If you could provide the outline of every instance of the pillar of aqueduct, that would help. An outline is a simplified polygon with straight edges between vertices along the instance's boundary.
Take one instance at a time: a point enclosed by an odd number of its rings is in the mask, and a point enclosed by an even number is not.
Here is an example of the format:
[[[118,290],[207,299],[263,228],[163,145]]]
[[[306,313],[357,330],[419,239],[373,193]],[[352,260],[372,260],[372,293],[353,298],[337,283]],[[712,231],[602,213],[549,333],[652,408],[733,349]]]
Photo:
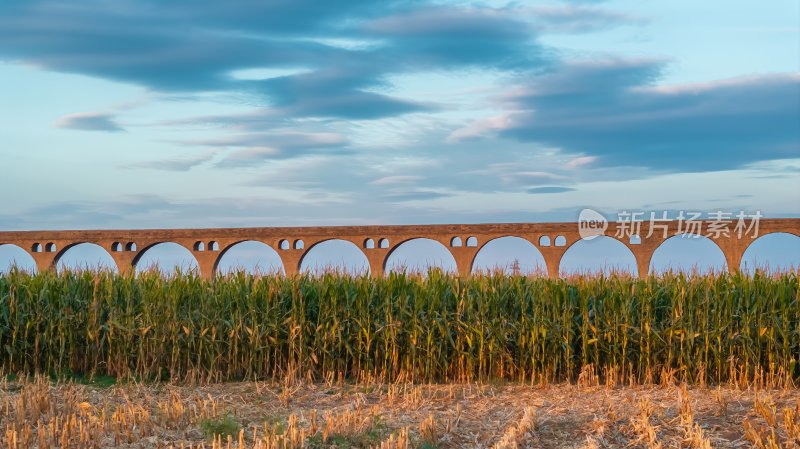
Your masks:
[[[403,243],[419,238],[431,239],[444,245],[454,257],[460,275],[470,274],[476,256],[482,247],[496,238],[511,236],[523,238],[533,244],[543,255],[548,274],[553,277],[558,276],[561,258],[570,247],[581,239],[577,222],[564,223],[526,223],[504,224],[305,227],[121,230],[47,231],[22,231],[0,232],[0,245],[13,244],[29,252],[35,261],[39,271],[54,269],[61,255],[76,244],[91,243],[101,246],[111,254],[121,274],[130,272],[146,250],[159,243],[174,242],[188,249],[197,260],[202,277],[212,277],[223,254],[237,243],[248,241],[262,242],[271,247],[280,255],[286,275],[298,273],[303,258],[314,245],[333,239],[349,241],[361,249],[369,262],[371,275],[383,275],[389,255]],[[610,222],[605,235],[616,239],[630,249],[636,260],[639,276],[647,276],[653,252],[667,239],[681,233],[680,222],[670,220],[657,232],[630,239],[630,223]],[[734,271],[739,268],[742,255],[754,238],[752,234],[740,235],[731,227],[728,232],[716,235],[704,233],[712,225],[710,221],[702,221],[700,226],[704,234],[718,245],[725,257],[728,269]],[[800,236],[800,219],[761,219],[758,224],[758,236],[774,233],[788,233]]]

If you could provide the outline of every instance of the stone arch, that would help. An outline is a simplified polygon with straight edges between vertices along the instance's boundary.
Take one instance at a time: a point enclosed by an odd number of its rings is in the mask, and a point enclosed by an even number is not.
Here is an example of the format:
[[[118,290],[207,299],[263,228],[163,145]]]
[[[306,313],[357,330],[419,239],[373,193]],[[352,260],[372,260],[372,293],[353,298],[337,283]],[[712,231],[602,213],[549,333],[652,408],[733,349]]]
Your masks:
[[[608,236],[598,236],[591,239],[577,239],[567,246],[559,262],[559,274],[585,274],[600,273],[609,274],[615,272],[628,273],[634,276],[638,275],[637,263],[634,253],[623,243],[618,240]]]
[[[357,244],[349,240],[331,238],[315,242],[301,257],[299,263],[299,271],[318,275],[330,271],[356,275],[370,274],[370,264],[367,256]],[[314,262],[313,258],[319,258],[326,263]]]
[[[547,274],[546,262],[543,255],[535,245],[528,240],[520,237],[510,235],[493,238],[487,241],[481,246],[471,262],[471,273],[490,272],[497,270],[510,274]],[[492,257],[491,252],[499,252],[501,257]],[[500,264],[495,262],[501,258],[507,263]]]
[[[21,247],[17,245],[8,243],[0,243],[0,273],[8,272],[11,268],[15,267],[23,271],[34,273],[38,272],[36,262],[32,255]]]
[[[366,249],[375,249],[375,243],[374,239],[370,238],[366,238],[363,243],[363,247]]]
[[[443,243],[436,240],[424,237],[416,237],[404,240],[394,247],[391,250],[387,255],[383,265],[386,272],[393,272],[403,271],[414,272],[425,274],[430,269],[435,268],[439,268],[447,272],[458,273],[458,267],[455,258],[448,248]],[[436,259],[431,259],[429,255],[419,256],[424,250],[438,252],[440,257],[438,265]],[[413,246],[422,245],[417,251],[413,250]],[[410,258],[413,263],[408,263]],[[409,254],[408,251],[414,251]]]
[[[285,273],[285,268],[278,252],[271,246],[261,241],[255,240],[241,240],[227,246],[221,251],[214,264],[213,269],[214,273],[223,275],[239,271],[245,272],[251,274],[266,274]],[[263,256],[267,256],[268,261],[265,261]],[[237,256],[237,252],[242,254]]]
[[[98,270],[118,272],[118,268],[116,262],[109,252],[99,244],[88,242],[75,242],[62,249],[56,256],[53,262],[53,266],[60,272],[66,269],[73,271]]]
[[[133,260],[132,265],[135,272],[140,273],[143,271],[156,270],[160,271],[162,275],[171,275],[175,273],[177,269],[184,273],[192,271],[200,272],[199,263],[192,253],[191,249],[179,243],[167,241],[151,243],[140,250]],[[158,260],[152,260],[163,258],[174,263],[163,263]]]
[[[796,270],[800,270],[800,235],[790,232],[771,232],[759,236],[749,244],[743,253],[739,267],[743,272],[754,273],[756,269],[771,272],[778,272]]]
[[[650,259],[649,273],[661,273],[667,271],[691,272],[706,273],[710,271],[725,271],[727,266],[725,254],[718,244],[708,237],[695,235],[679,234],[668,238],[659,244],[654,251]]]

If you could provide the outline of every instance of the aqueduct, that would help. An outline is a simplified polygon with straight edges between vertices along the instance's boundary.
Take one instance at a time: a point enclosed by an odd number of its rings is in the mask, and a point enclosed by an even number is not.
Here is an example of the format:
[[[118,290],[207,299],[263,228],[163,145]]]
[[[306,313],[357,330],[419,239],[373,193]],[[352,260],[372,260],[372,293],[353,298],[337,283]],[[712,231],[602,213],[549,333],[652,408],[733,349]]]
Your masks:
[[[427,238],[440,243],[450,251],[461,275],[468,275],[481,248],[494,239],[512,236],[527,240],[541,252],[549,275],[557,278],[562,257],[572,245],[581,240],[578,222],[557,223],[517,223],[495,224],[335,226],[327,227],[282,227],[191,229],[105,230],[21,231],[0,232],[0,245],[9,244],[22,248],[32,256],[39,271],[55,269],[61,255],[73,246],[84,243],[91,243],[101,246],[112,256],[120,273],[132,272],[144,251],[160,243],[174,242],[189,250],[197,260],[201,276],[208,278],[213,277],[222,256],[230,247],[245,241],[258,241],[272,247],[280,256],[286,275],[298,273],[304,256],[317,244],[334,239],[351,242],[361,249],[368,260],[371,274],[379,276],[384,274],[389,255],[403,243],[420,238]],[[630,234],[630,222],[610,222],[604,234],[616,239],[629,248],[635,258],[639,276],[647,275],[653,252],[667,239],[681,233],[681,222],[674,220],[664,222],[658,232],[647,235]],[[743,253],[756,236],[751,234],[741,235],[734,230],[735,219],[727,231],[707,236],[722,250],[729,271],[738,270]],[[757,237],[774,233],[786,233],[800,236],[800,218],[762,219],[757,221]],[[697,220],[704,233],[715,225],[711,220]]]

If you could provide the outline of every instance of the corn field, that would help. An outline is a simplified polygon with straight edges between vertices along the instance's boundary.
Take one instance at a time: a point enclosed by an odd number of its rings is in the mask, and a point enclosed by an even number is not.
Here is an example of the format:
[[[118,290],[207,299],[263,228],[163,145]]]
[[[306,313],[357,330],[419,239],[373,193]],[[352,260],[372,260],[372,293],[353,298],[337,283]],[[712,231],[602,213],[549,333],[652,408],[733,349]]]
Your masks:
[[[289,375],[308,378],[429,382],[467,382],[505,380],[532,382],[576,381],[591,366],[601,378],[633,383],[663,382],[667,378],[695,383],[736,381],[738,377],[793,383],[800,379],[800,298],[797,273],[743,275],[726,273],[703,275],[669,274],[638,279],[622,275],[573,277],[565,279],[501,275],[455,276],[432,270],[427,276],[392,274],[380,279],[336,274],[290,277],[235,274],[207,281],[189,273],[164,278],[155,272],[129,276],[94,271],[31,274],[16,270],[0,277],[0,369],[8,373],[106,375],[123,379],[223,381],[241,379],[279,379]]]

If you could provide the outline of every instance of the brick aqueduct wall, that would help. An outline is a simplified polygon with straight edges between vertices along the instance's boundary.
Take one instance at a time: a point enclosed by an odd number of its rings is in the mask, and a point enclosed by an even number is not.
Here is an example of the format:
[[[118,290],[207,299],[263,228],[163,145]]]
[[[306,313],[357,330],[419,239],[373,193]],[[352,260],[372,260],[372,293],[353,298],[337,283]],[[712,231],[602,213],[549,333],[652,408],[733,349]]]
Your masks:
[[[61,255],[73,246],[82,243],[94,243],[106,249],[115,261],[120,273],[128,273],[134,269],[142,254],[158,243],[174,242],[188,249],[196,259],[202,276],[209,278],[213,276],[223,254],[233,246],[244,241],[260,241],[273,248],[279,254],[287,276],[299,272],[303,258],[316,244],[333,239],[348,241],[361,248],[368,261],[372,275],[383,275],[389,255],[402,244],[417,238],[432,239],[444,245],[454,257],[460,275],[470,274],[476,256],[484,245],[496,238],[511,236],[523,238],[532,243],[543,255],[549,276],[558,276],[561,258],[570,246],[581,239],[577,222],[563,223],[530,223],[439,225],[297,227],[191,229],[111,230],[39,231],[18,231],[0,232],[0,245],[13,244],[27,251],[34,259],[39,271],[55,269]],[[627,238],[616,238],[634,254],[640,276],[647,275],[653,253],[663,241],[679,233],[680,221],[669,221],[666,233],[660,228],[648,238],[643,234],[639,243],[632,242]],[[730,271],[738,270],[743,253],[754,239],[751,234],[740,238],[733,229],[734,221],[728,235],[709,236],[723,252]],[[758,236],[780,232],[800,236],[800,219],[761,219],[758,224]],[[610,222],[604,235],[614,237],[619,229],[630,229],[630,223]],[[702,221],[703,235],[711,222]],[[456,236],[462,241],[460,246],[452,244]],[[550,246],[543,244],[542,237],[549,237]]]

